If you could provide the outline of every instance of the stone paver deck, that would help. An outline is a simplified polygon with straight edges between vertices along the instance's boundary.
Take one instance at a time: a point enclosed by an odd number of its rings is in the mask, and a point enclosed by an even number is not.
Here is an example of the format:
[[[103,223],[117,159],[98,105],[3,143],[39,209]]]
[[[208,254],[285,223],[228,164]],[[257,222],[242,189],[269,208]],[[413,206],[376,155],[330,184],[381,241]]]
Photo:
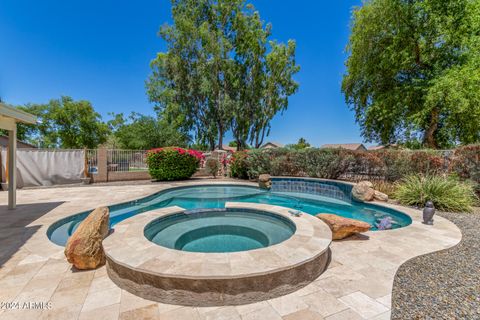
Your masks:
[[[135,199],[175,185],[200,183],[196,181],[179,183],[150,184],[129,186],[101,186],[22,190],[18,191],[18,208],[14,211],[7,210],[7,193],[0,193],[0,303],[0,319],[186,319],[190,320],[203,319],[283,319],[288,320],[329,319],[390,319],[392,285],[395,273],[402,263],[415,256],[452,247],[461,240],[461,232],[454,224],[443,218],[436,217],[434,226],[421,225],[421,213],[416,210],[397,207],[412,216],[413,223],[407,227],[390,231],[374,232],[331,244],[332,260],[327,271],[309,285],[286,296],[247,305],[197,308],[158,303],[137,297],[117,287],[107,276],[105,267],[90,271],[73,271],[63,255],[63,248],[51,243],[46,236],[46,230],[51,223],[63,217],[102,205],[107,205]],[[27,303],[50,303],[51,309],[24,309]],[[20,302],[12,305],[7,309],[6,302]]]

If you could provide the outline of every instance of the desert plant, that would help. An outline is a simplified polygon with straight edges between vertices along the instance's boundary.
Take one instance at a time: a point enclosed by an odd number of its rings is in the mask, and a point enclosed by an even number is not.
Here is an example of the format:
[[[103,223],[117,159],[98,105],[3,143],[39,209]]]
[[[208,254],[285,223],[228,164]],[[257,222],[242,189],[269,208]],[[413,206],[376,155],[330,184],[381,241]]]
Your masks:
[[[212,175],[215,179],[217,175],[220,168],[220,164],[218,160],[213,158],[208,158],[205,165],[211,175]]]
[[[374,187],[374,189],[388,195],[390,198],[393,197],[396,189],[396,184],[388,181],[378,180],[372,180],[371,182],[373,183]]]
[[[437,209],[444,211],[459,212],[468,212],[472,211],[472,207],[479,201],[476,195],[472,184],[467,182],[462,182],[453,177],[445,177],[433,175],[424,176],[418,175],[410,175],[398,182],[393,196],[402,204],[423,207],[427,201],[432,201]]]
[[[146,160],[150,174],[153,179],[162,181],[178,180],[190,178],[196,171],[199,166],[200,161],[203,159],[203,155],[200,151],[181,149],[183,148],[158,148],[156,149],[148,150]]]

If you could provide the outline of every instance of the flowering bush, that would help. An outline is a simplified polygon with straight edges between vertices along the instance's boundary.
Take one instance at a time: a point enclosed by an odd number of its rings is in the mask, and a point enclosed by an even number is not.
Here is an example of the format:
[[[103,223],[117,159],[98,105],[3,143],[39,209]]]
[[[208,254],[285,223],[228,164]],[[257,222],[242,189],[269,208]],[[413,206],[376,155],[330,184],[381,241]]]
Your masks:
[[[172,147],[167,148],[159,148],[148,150],[146,160],[151,177],[156,180],[164,181],[178,180],[190,178],[196,171],[204,157],[203,153],[194,150]]]
[[[248,179],[248,164],[246,160],[247,160],[247,152],[243,151],[239,151],[234,153],[231,157],[229,161],[230,166],[231,176],[234,177],[242,179]]]

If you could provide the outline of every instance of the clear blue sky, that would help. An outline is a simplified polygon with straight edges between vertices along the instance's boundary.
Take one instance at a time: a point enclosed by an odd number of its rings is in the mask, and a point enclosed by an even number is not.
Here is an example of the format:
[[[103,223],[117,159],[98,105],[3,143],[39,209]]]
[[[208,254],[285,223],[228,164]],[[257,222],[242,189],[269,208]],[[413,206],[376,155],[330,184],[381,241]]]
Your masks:
[[[160,25],[170,20],[170,0],[117,1],[107,0],[0,0],[0,95],[4,101],[11,104],[40,103],[66,95],[91,101],[98,112],[107,120],[107,113],[111,111],[129,113],[134,111],[153,115],[153,107],[146,98],[144,82],[150,72],[149,61],[165,47],[157,33]],[[300,91],[291,98],[288,110],[274,119],[269,140],[287,143],[295,142],[299,137],[304,137],[313,144],[358,142],[362,140],[352,112],[347,107],[340,89],[342,75],[344,71],[345,49],[349,33],[349,20],[353,6],[360,5],[360,0],[325,1],[311,0],[251,0],[264,20],[273,23],[273,38],[283,42],[294,38],[297,42],[297,61],[302,68],[296,79],[300,84]]]

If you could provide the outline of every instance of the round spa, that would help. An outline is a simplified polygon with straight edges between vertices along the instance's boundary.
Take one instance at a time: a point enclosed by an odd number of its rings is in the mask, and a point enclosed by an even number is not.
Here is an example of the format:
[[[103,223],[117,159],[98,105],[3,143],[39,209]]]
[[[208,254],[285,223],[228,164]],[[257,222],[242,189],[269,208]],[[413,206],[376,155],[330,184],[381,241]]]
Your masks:
[[[279,215],[263,211],[250,209],[206,209],[202,210],[194,210],[159,218],[146,225],[144,233],[147,239],[159,245],[172,249],[193,252],[217,253],[245,251],[267,247],[281,242],[291,237],[295,232],[295,225],[291,220]]]
[[[117,224],[113,233],[102,242],[106,254],[108,276],[120,287],[143,298],[164,303],[191,306],[218,306],[246,304],[274,298],[296,291],[316,279],[326,269],[330,256],[331,231],[328,226],[319,219],[308,214],[292,215],[289,208],[264,204],[227,202],[224,209],[205,209],[190,211],[176,206],[159,209],[138,214]]]

